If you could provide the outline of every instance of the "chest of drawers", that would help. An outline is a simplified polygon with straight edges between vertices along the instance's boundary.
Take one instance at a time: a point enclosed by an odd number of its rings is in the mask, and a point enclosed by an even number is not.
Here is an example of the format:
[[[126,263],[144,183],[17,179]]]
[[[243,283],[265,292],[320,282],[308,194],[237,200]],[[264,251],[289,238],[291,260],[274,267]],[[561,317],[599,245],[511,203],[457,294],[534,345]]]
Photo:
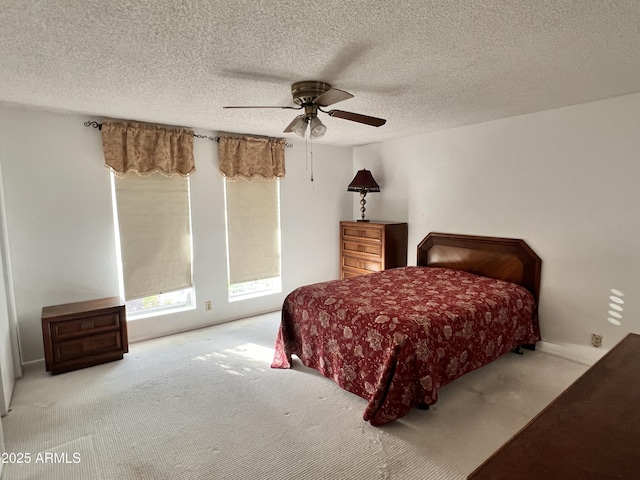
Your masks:
[[[408,227],[407,223],[385,222],[358,222],[342,221],[340,225],[341,258],[340,269],[340,278],[344,278],[356,276],[407,265],[407,253]]]
[[[44,307],[41,316],[46,370],[57,374],[120,359],[128,352],[128,341],[125,305],[118,296],[103,299]]]

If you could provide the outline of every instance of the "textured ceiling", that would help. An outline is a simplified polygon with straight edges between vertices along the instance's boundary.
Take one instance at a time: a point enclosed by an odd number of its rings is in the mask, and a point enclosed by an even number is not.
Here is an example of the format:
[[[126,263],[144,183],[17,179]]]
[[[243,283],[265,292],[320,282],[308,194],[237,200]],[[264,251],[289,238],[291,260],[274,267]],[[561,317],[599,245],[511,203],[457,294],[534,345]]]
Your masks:
[[[322,115],[328,130],[320,142],[343,145],[357,145],[627,94],[640,91],[640,0],[561,0],[321,1],[253,0],[249,1],[163,0],[2,0],[0,11],[0,102],[85,114],[231,132],[298,138],[281,132],[298,112],[287,110],[223,110],[223,105],[291,105],[290,84],[302,80],[321,80],[356,96],[331,107],[388,119],[386,125],[376,128]]]

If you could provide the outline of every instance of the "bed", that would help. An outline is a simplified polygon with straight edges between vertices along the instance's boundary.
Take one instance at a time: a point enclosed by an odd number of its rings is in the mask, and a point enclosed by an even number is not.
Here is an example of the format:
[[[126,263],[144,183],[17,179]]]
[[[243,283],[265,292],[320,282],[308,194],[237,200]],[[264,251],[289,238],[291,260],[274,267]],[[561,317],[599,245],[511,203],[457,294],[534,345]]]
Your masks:
[[[430,233],[417,246],[417,266],[395,268],[371,274],[299,287],[290,293],[283,303],[281,323],[276,340],[272,368],[292,368],[292,355],[344,388],[368,401],[363,417],[375,427],[403,417],[414,407],[425,408],[437,401],[439,389],[464,374],[487,364],[508,352],[521,347],[533,348],[540,337],[537,315],[540,283],[541,260],[523,240],[518,239]]]

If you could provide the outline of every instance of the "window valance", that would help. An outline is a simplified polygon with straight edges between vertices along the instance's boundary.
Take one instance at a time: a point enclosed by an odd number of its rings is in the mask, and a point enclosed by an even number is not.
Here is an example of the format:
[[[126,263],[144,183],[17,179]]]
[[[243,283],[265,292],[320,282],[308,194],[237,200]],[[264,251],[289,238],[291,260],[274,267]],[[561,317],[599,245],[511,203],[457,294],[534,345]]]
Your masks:
[[[241,137],[222,135],[219,141],[219,169],[222,175],[231,180],[243,179],[250,180],[256,177],[268,180],[285,177],[285,161],[284,157],[285,139],[241,136]]]
[[[158,172],[166,176],[178,175],[187,176],[195,172],[195,166],[193,152],[193,132],[185,129],[172,130],[160,127],[136,123],[104,122],[101,129],[104,155],[106,164],[118,177],[122,178],[132,171],[143,176],[149,175],[154,172]]]

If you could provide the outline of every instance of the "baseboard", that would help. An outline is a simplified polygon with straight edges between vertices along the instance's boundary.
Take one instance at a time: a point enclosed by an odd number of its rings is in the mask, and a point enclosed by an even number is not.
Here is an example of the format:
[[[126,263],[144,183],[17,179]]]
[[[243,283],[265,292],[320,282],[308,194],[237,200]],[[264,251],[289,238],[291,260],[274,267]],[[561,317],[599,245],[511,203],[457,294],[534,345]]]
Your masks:
[[[183,329],[179,329],[159,334],[144,335],[136,337],[129,336],[128,343],[131,344],[142,342],[155,339],[188,332],[208,328],[215,326],[240,320],[263,315],[280,311],[282,308],[276,308],[249,314],[245,314],[228,318],[205,324]]]
[[[33,360],[25,362],[22,362],[22,366],[25,367],[30,366],[28,365],[40,364],[44,365],[45,361],[44,357],[39,359]]]
[[[141,336],[134,338],[129,338],[128,341],[129,345],[136,343],[145,341],[188,332],[211,327],[256,316],[264,315],[280,311],[280,308],[277,308],[255,313],[242,315],[190,328],[176,330],[156,335]],[[22,362],[22,366],[26,367],[30,365],[40,363],[44,366],[45,360],[43,357],[38,359],[25,362]]]
[[[608,349],[594,347],[574,344],[562,343],[554,343],[546,341],[541,341],[536,344],[536,350],[539,351],[557,356],[585,365],[590,366],[597,362],[602,356],[608,352]]]

